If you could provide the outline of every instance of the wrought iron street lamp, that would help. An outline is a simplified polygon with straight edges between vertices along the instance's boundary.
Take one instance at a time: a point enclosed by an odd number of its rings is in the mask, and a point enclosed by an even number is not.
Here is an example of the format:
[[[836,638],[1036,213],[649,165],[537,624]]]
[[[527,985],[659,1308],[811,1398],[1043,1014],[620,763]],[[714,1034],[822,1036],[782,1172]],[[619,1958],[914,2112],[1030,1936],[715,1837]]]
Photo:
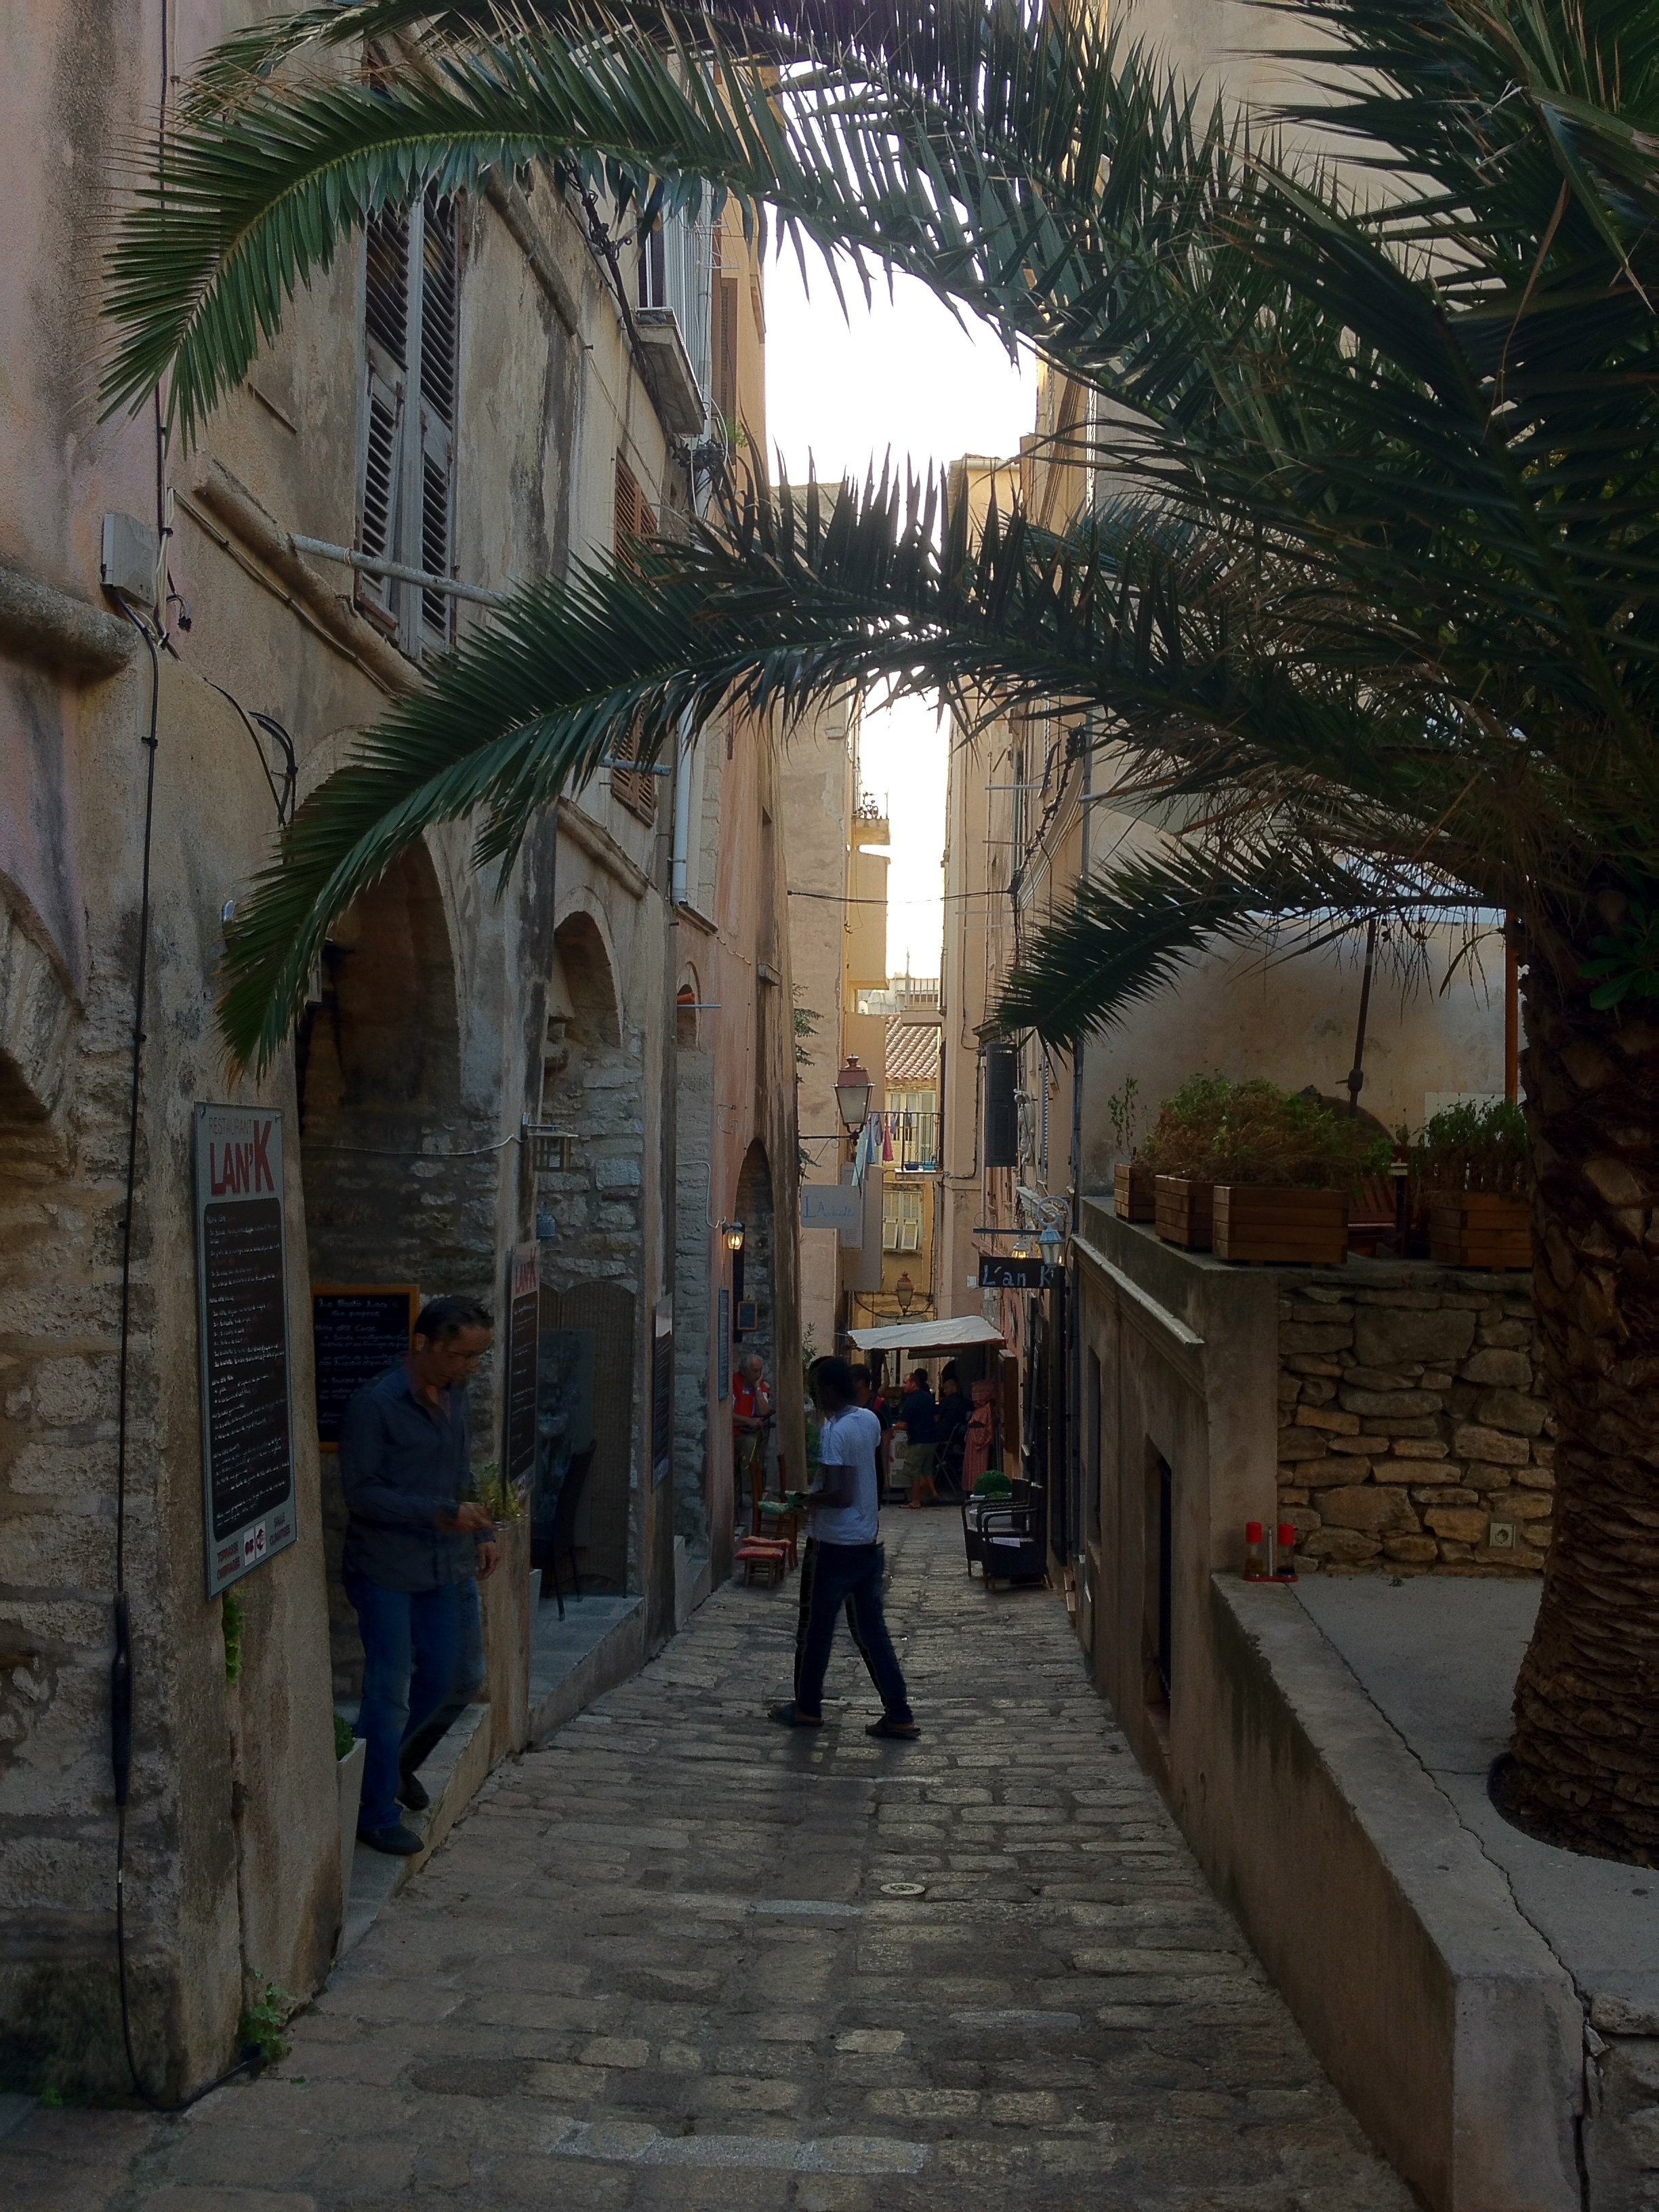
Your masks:
[[[895,1294],[901,1315],[908,1315],[913,1304],[915,1294],[915,1286],[907,1272],[901,1272],[895,1285]]]
[[[871,1075],[861,1066],[855,1054],[851,1054],[836,1078],[835,1090],[837,1108],[848,1135],[856,1137],[861,1131],[868,1117],[872,1089]]]
[[[745,1237],[744,1225],[740,1220],[722,1223],[723,1240],[726,1249],[734,1255],[741,1253],[744,1247]]]

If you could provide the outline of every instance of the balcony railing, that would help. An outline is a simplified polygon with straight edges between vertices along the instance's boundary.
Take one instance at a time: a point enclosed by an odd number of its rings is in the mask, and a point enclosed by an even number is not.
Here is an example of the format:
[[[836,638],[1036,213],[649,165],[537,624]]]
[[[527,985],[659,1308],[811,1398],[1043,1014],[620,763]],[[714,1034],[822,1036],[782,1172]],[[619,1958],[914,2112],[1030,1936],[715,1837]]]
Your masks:
[[[879,1117],[884,1162],[888,1166],[907,1173],[936,1172],[940,1115],[935,1111],[884,1110]]]

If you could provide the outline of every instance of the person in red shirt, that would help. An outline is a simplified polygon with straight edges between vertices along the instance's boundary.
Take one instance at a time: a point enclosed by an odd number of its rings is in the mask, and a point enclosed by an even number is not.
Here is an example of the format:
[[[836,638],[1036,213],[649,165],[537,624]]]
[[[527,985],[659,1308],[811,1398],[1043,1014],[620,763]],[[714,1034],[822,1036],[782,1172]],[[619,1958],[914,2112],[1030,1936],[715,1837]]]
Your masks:
[[[750,1476],[757,1458],[763,1449],[765,1429],[772,1411],[771,1399],[765,1382],[763,1363],[757,1353],[744,1356],[733,1374],[732,1389],[734,1460],[739,1487]]]

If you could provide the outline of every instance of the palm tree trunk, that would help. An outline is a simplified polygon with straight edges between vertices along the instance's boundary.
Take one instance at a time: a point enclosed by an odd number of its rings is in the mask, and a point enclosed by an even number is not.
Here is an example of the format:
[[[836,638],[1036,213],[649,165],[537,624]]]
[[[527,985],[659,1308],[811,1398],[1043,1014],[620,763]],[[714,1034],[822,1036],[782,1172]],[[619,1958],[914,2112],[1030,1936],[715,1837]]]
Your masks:
[[[1597,1012],[1577,972],[1595,920],[1535,914],[1530,917],[1524,1083],[1536,1172],[1534,1282],[1539,1347],[1557,1429],[1555,1529],[1535,1631],[1516,1685],[1514,1754],[1498,1790],[1504,1808],[1552,1843],[1644,1865],[1659,1865],[1659,1026],[1651,1001]]]

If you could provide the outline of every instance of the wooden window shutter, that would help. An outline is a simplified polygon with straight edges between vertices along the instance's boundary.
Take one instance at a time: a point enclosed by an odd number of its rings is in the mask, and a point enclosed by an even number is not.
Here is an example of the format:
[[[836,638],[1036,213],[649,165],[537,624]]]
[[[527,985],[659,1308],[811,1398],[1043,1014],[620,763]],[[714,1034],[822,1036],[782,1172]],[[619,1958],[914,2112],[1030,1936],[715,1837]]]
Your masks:
[[[371,556],[396,559],[400,532],[409,313],[409,222],[406,210],[389,207],[373,216],[367,225],[363,345],[365,382],[362,391],[358,495],[358,546]],[[357,602],[389,628],[395,623],[396,588],[388,579],[357,571],[355,579]]]
[[[459,270],[456,202],[430,188],[415,206],[381,210],[367,224],[363,334],[364,373],[359,435],[358,544],[362,551],[447,577],[453,573]],[[357,601],[412,656],[451,641],[454,604],[450,597],[359,571],[355,578]]]
[[[714,315],[713,376],[714,408],[728,444],[735,444],[738,409],[738,363],[739,291],[738,278],[720,275],[714,279]]]
[[[458,368],[459,264],[455,202],[429,186],[424,198],[420,273],[420,340],[419,360],[420,436],[419,523],[413,560],[428,574],[447,576],[453,573],[456,399]],[[423,641],[443,647],[452,640],[454,602],[447,594],[420,592],[420,624]]]
[[[656,530],[655,519],[631,470],[619,453],[616,461],[614,514],[614,544],[618,566],[636,570],[638,542],[653,537]],[[648,825],[654,823],[657,805],[656,778],[651,772],[617,766],[611,770],[611,787],[614,797],[640,820]],[[615,757],[623,762],[637,757],[638,732],[631,727],[613,749]]]

